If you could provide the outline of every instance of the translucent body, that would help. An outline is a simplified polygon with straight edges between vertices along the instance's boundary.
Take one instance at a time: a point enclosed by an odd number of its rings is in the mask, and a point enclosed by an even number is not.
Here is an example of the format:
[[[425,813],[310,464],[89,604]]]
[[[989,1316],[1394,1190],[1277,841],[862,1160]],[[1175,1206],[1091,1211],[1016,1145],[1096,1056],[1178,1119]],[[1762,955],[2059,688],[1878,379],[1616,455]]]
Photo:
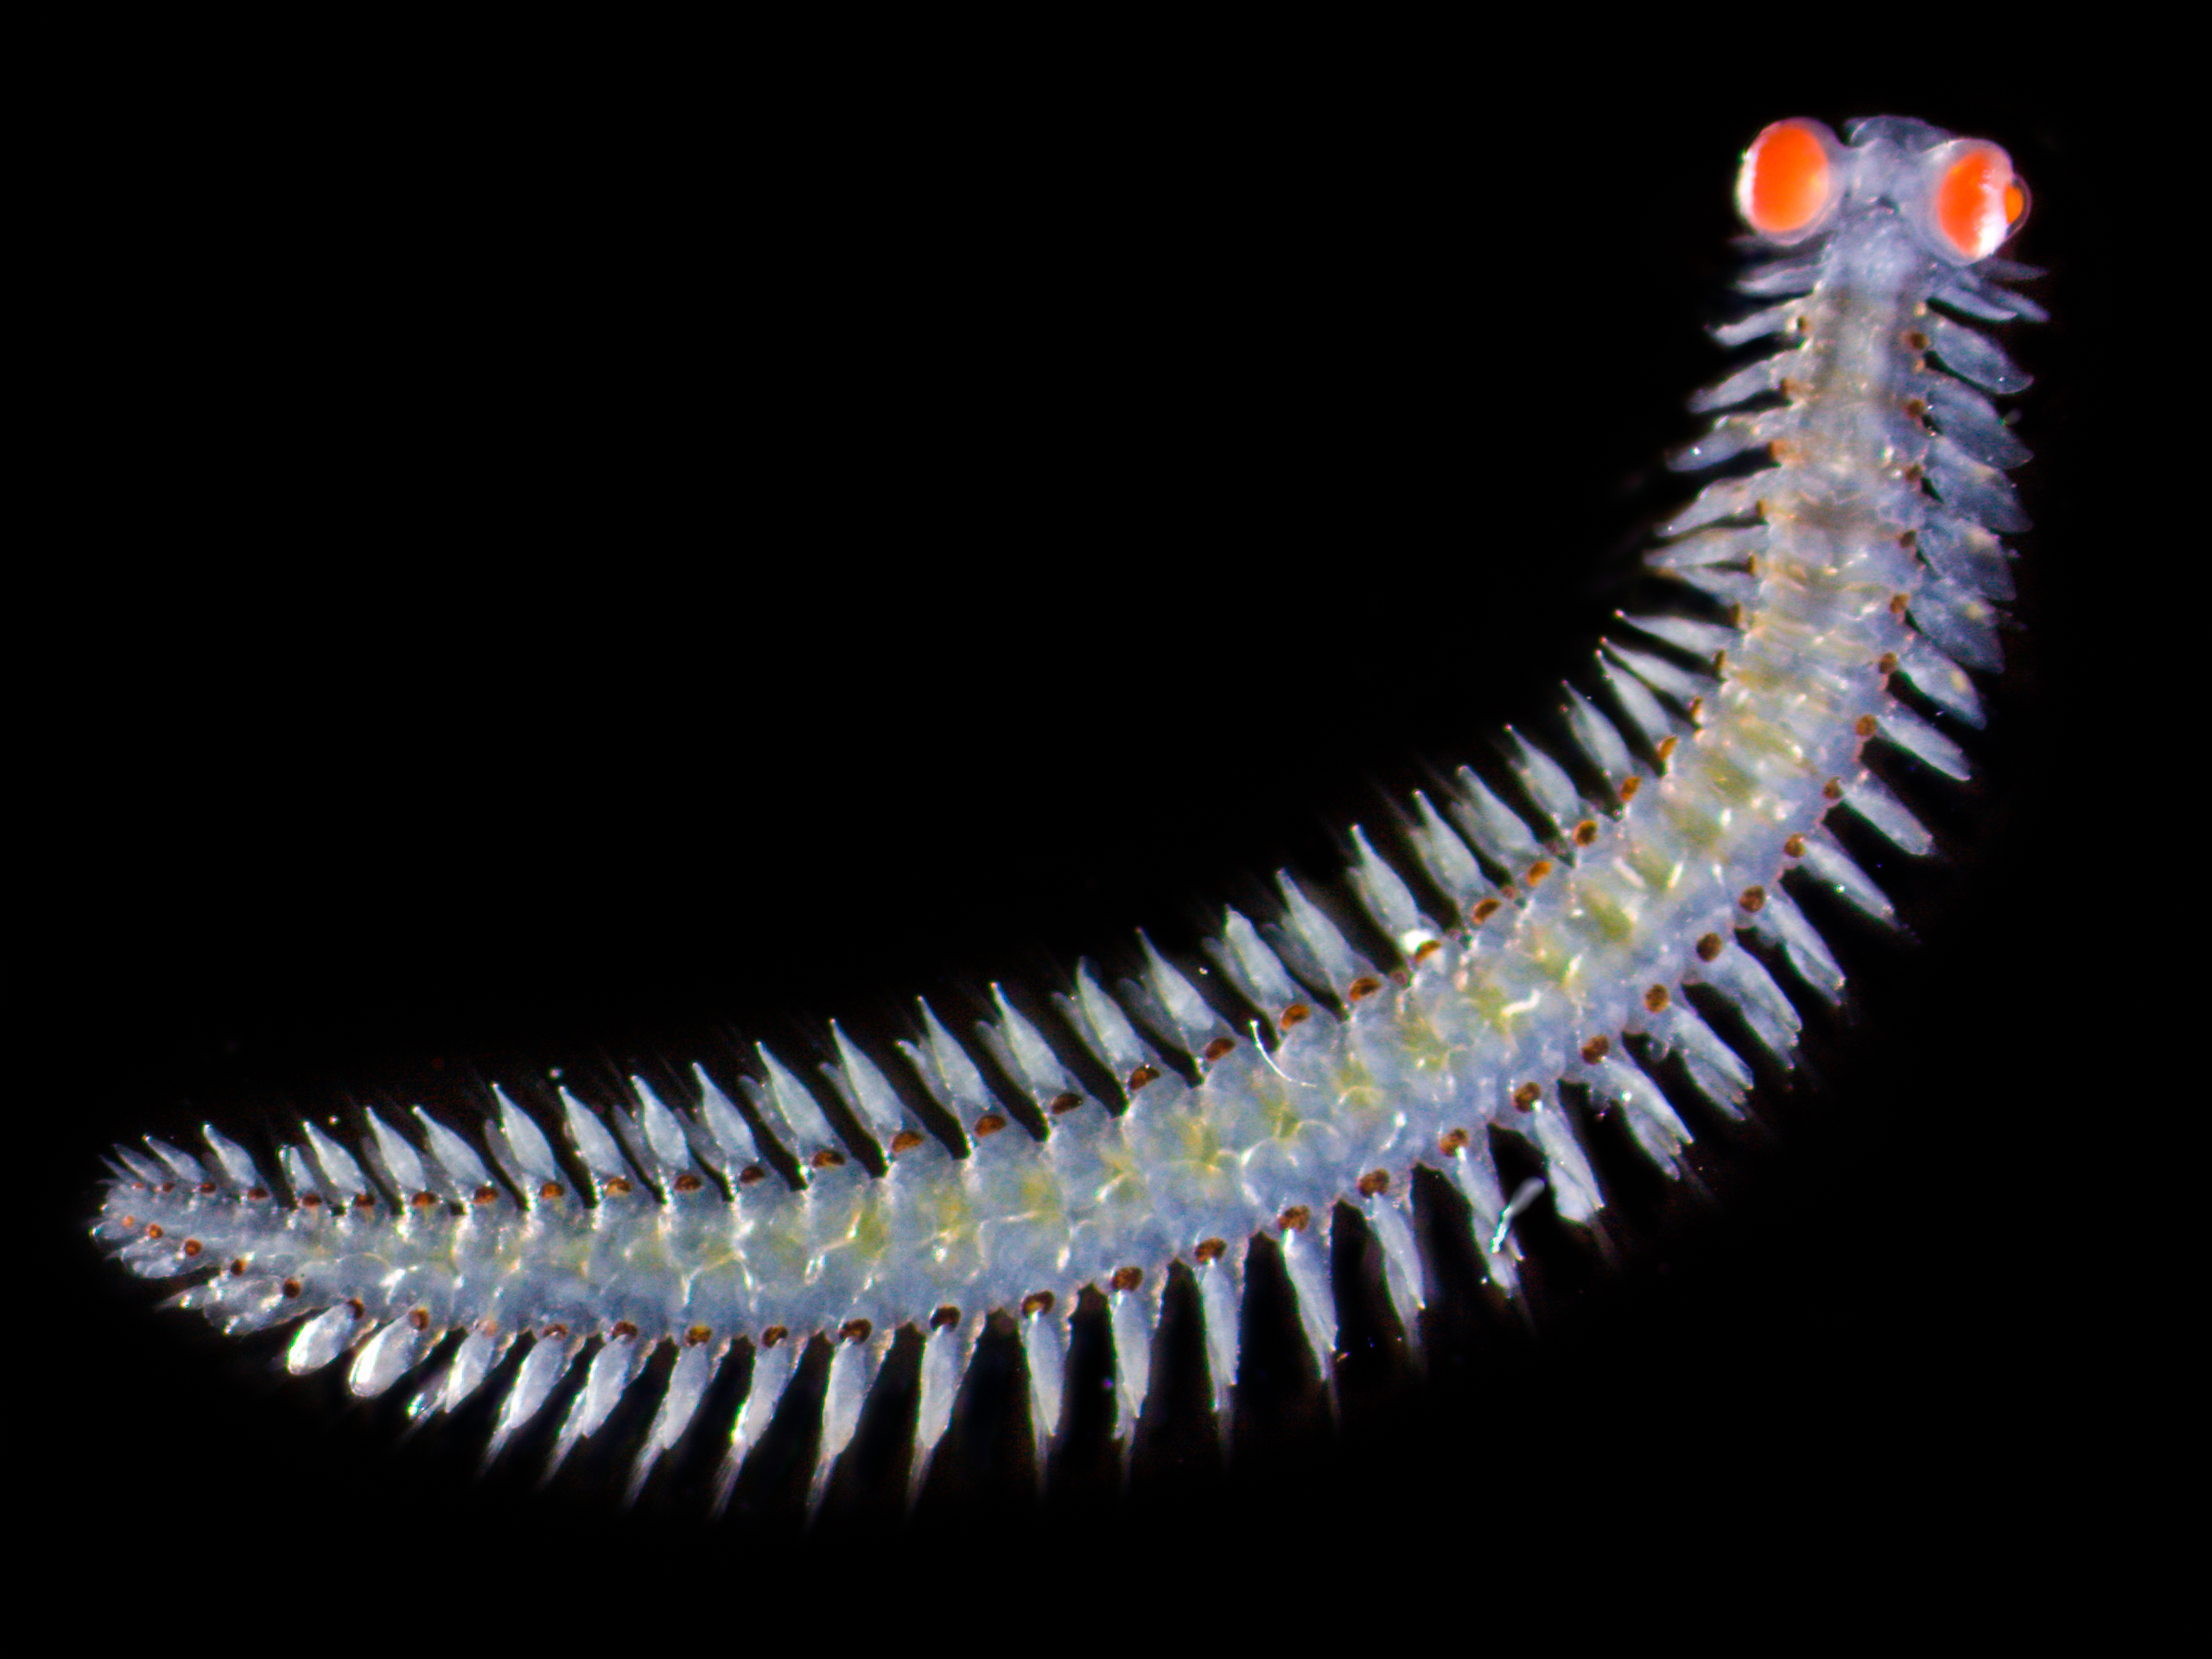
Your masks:
[[[639,1478],[685,1433],[716,1371],[741,1345],[753,1352],[751,1391],[728,1434],[733,1470],[763,1428],[808,1338],[834,1340],[817,1480],[849,1437],[891,1332],[909,1325],[926,1333],[916,1468],[941,1437],[982,1319],[1001,1309],[1020,1321],[1040,1444],[1058,1421],[1068,1314],[1085,1286],[1108,1297],[1120,1423],[1142,1411],[1160,1297],[1176,1260],[1195,1273],[1216,1405],[1234,1382],[1243,1258],[1256,1233],[1280,1240],[1303,1329],[1325,1370],[1334,1340],[1326,1234],[1340,1200],[1363,1211],[1384,1251],[1389,1296],[1414,1336],[1427,1282],[1408,1222],[1414,1166],[1439,1167],[1461,1187],[1492,1276],[1512,1285],[1512,1218],[1535,1192],[1502,1190],[1490,1137],[1525,1141],[1567,1220],[1586,1221],[1604,1200],[1560,1093],[1568,1084],[1621,1107],[1643,1150],[1670,1168],[1688,1130],[1619,1039],[1644,1035],[1724,1109],[1738,1104],[1751,1073],[1677,992],[1700,984],[1732,1003],[1769,1053],[1786,1059],[1798,1028],[1789,1001],[1737,935],[1763,936],[1816,992],[1834,993],[1842,973],[1778,880],[1795,867],[1878,916],[1886,903],[1821,827],[1844,804],[1908,851],[1926,851],[1927,834],[1863,766],[1867,744],[1888,740],[1941,772],[1962,773],[1961,752],[1889,695],[1894,671],[1955,712],[1975,707],[1961,665],[1993,668],[2005,555],[1993,536],[2024,524],[2000,473],[2025,456],[1980,392],[2017,391],[2025,378],[1986,340],[1924,308],[1942,296],[1982,315],[2027,315],[2021,303],[1936,250],[1895,190],[1945,137],[1890,121],[1862,126],[1817,238],[1745,279],[1745,291],[1784,298],[1728,337],[1782,344],[1697,400],[1722,415],[1686,466],[1765,451],[1773,466],[1712,486],[1673,521],[1652,567],[1738,606],[1732,625],[1670,614],[1627,620],[1640,638],[1611,650],[1601,703],[1573,693],[1573,755],[1510,735],[1505,767],[1531,810],[1520,811],[1474,777],[1411,806],[1406,868],[1359,835],[1335,912],[1286,877],[1275,917],[1227,916],[1206,954],[1268,1026],[1247,1026],[1147,944],[1145,976],[1110,988],[1084,969],[1057,1007],[1083,1053],[1065,1052],[1009,1005],[969,1038],[924,1014],[903,1067],[831,1032],[821,1070],[765,1051],[733,1098],[703,1077],[691,1101],[637,1096],[633,1116],[609,1119],[567,1096],[412,1135],[376,1119],[352,1148],[312,1128],[268,1184],[241,1147],[210,1135],[218,1174],[174,1147],[126,1155],[99,1226],[139,1272],[215,1271],[184,1298],[236,1329],[303,1316],[289,1361],[302,1371],[350,1356],[349,1384],[366,1395],[445,1356],[420,1405],[444,1410],[500,1376],[496,1448],[568,1392],[555,1458],[598,1428],[661,1344],[679,1353],[639,1460]],[[1102,1102],[1077,1077],[1101,1069],[1121,1086]],[[959,1126],[940,1138],[919,1105]]]

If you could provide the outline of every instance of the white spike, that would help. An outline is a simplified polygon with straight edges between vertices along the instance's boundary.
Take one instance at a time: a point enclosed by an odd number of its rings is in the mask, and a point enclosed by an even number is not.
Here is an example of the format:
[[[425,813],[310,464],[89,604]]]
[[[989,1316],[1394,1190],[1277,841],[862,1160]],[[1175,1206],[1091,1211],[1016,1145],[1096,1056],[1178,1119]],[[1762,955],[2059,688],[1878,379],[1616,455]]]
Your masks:
[[[308,1121],[302,1125],[317,1164],[334,1197],[346,1198],[358,1194],[372,1194],[373,1190],[359,1164],[345,1148]]]
[[[1152,1058],[1127,1015],[1098,983],[1090,963],[1087,960],[1077,966],[1077,998],[1055,997],[1073,1027],[1096,1055],[1116,1077],[1124,1078]]]
[[[1442,821],[1425,793],[1415,790],[1412,798],[1420,823],[1408,833],[1427,872],[1452,899],[1457,909],[1463,910],[1491,886],[1474,857],[1456,832]]]
[[[488,1185],[497,1187],[492,1175],[474,1150],[454,1131],[428,1115],[421,1107],[414,1109],[417,1122],[423,1126],[431,1154],[454,1182],[447,1193],[465,1202],[476,1191]]]
[[[291,1375],[299,1376],[317,1370],[334,1360],[355,1338],[359,1319],[350,1305],[342,1303],[320,1313],[300,1328],[288,1348],[285,1365]]]
[[[1064,1404],[1067,1346],[1065,1298],[1055,1298],[1051,1307],[1022,1314],[1021,1336],[1029,1383],[1030,1414],[1039,1487],[1043,1485],[1052,1443],[1059,1433]]]
[[[1206,1039],[1218,1030],[1226,1031],[1226,1025],[1185,976],[1159,953],[1147,936],[1141,931],[1138,936],[1147,958],[1146,976],[1152,993],[1167,1014],[1185,1046],[1194,1052],[1202,1048]]]
[[[1674,733],[1674,722],[1641,681],[1602,655],[1597,658],[1599,669],[1623,709],[1647,742],[1655,746]]]
[[[793,1150],[801,1154],[837,1146],[837,1138],[817,1097],[764,1045],[755,1044],[755,1052],[768,1076],[765,1096],[755,1096],[755,1103],[772,1129],[782,1128],[793,1136]]]
[[[598,1431],[646,1363],[652,1346],[637,1336],[615,1336],[607,1340],[594,1356],[557,1436],[541,1482],[550,1480],[577,1442]]]
[[[1621,666],[1654,690],[1685,706],[1711,690],[1713,682],[1649,654],[1621,648],[1607,639],[1604,647]]]
[[[1425,1272],[1410,1224],[1409,1197],[1402,1201],[1397,1195],[1385,1192],[1367,1199],[1364,1208],[1368,1221],[1384,1252],[1386,1288],[1410,1347],[1418,1353],[1421,1335],[1420,1315],[1427,1302]],[[1409,1195],[1409,1187],[1400,1191]]]
[[[480,1388],[512,1344],[512,1336],[494,1336],[480,1328],[469,1332],[444,1372],[410,1402],[410,1415],[447,1412],[459,1407]]]
[[[920,1389],[912,1458],[910,1465],[907,1500],[910,1509],[920,1493],[938,1446],[948,1429],[961,1382],[973,1352],[981,1320],[957,1318],[928,1332],[921,1363]]]
[[[421,1160],[414,1147],[372,1110],[365,1113],[380,1155],[397,1184],[403,1189],[399,1196],[403,1203],[414,1194],[425,1190],[428,1185]]]
[[[835,1020],[830,1022],[831,1035],[842,1063],[840,1068],[829,1073],[854,1112],[887,1147],[904,1126],[908,1114],[887,1077],[866,1053],[852,1044]]]
[[[1261,1011],[1275,1014],[1303,995],[1248,918],[1232,909],[1227,911],[1221,937],[1205,941],[1204,947],[1245,999]]]
[[[522,1173],[531,1179],[531,1182],[565,1182],[566,1178],[556,1157],[550,1141],[534,1119],[517,1107],[495,1084],[492,1091],[499,1107],[499,1127]]]
[[[1329,1215],[1317,1211],[1305,1230],[1285,1230],[1281,1240],[1284,1264],[1294,1296],[1302,1330],[1323,1382],[1332,1385],[1338,1321],[1330,1281]]]
[[[1582,813],[1579,793],[1567,772],[1551,755],[1530,743],[1509,725],[1504,733],[1513,747],[1508,763],[1536,805],[1562,830],[1571,826]]]
[[[752,1374],[746,1399],[733,1425],[729,1446],[718,1475],[714,1508],[717,1514],[725,1508],[745,1461],[772,1421],[776,1408],[794,1376],[803,1342],[788,1335],[772,1347],[754,1343]]]
[[[1109,1295],[1109,1324],[1116,1363],[1116,1439],[1122,1442],[1125,1465],[1149,1389],[1151,1376],[1151,1347],[1164,1285],[1160,1274],[1147,1272],[1135,1289],[1112,1291]]]
[[[1923,855],[1933,850],[1934,837],[1887,788],[1870,774],[1863,774],[1846,785],[1845,804],[1900,850],[1914,855]]]
[[[582,1338],[557,1338],[542,1336],[524,1357],[501,1405],[485,1459],[487,1465],[548,1402],[584,1344]]]
[[[1971,766],[1960,747],[1900,703],[1892,700],[1878,716],[1878,734],[1937,772],[1961,781],[1971,775]]]
[[[726,1095],[715,1084],[701,1066],[692,1068],[702,1091],[701,1111],[710,1137],[728,1161],[726,1166],[733,1173],[753,1163],[757,1152],[765,1156],[765,1149],[758,1147],[756,1135]]]
[[[1599,772],[1616,782],[1634,770],[1633,759],[1617,729],[1580,690],[1571,685],[1567,688],[1568,700],[1566,708],[1567,717],[1576,743]]]
[[[1276,883],[1284,900],[1286,913],[1281,927],[1306,950],[1319,970],[1319,984],[1339,989],[1362,973],[1363,965],[1343,935],[1286,872],[1277,873]]]
[[[640,1120],[649,1149],[666,1171],[683,1172],[692,1161],[689,1143],[677,1117],[642,1079],[633,1076],[631,1081],[641,1101]]]
[[[417,1329],[410,1318],[402,1318],[383,1327],[360,1348],[348,1376],[349,1389],[358,1397],[366,1399],[380,1395],[426,1357],[444,1333],[439,1330]]]
[[[194,1186],[209,1179],[207,1170],[189,1154],[155,1137],[148,1136],[145,1143],[181,1182]]]
[[[1226,1445],[1232,1421],[1230,1391],[1236,1380],[1241,1345],[1242,1262],[1233,1249],[1211,1261],[1199,1263],[1196,1271],[1207,1365],[1217,1426]]]
[[[1887,925],[1896,925],[1895,909],[1881,889],[1824,830],[1808,837],[1807,849],[1801,864],[1815,877],[1849,905]]]
[[[833,1353],[824,1395],[822,1426],[806,1504],[810,1517],[818,1510],[835,1464],[849,1445],[856,1431],[866,1397],[892,1338],[887,1331],[860,1338],[841,1338]]]
[[[1434,936],[1421,915],[1410,889],[1397,872],[1376,853],[1358,825],[1353,825],[1350,835],[1358,856],[1351,872],[1352,883],[1370,917],[1379,924],[1385,933],[1409,955],[1422,942]]]
[[[1495,865],[1515,870],[1540,852],[1539,845],[1526,823],[1502,802],[1471,768],[1462,766],[1455,776],[1456,794],[1445,799],[1442,810],[1476,850]]]
[[[619,1145],[598,1115],[580,1103],[564,1085],[558,1090],[568,1134],[585,1166],[595,1181],[603,1182],[624,1174],[626,1166]]]
[[[659,1408],[636,1459],[623,1500],[625,1506],[633,1504],[659,1459],[678,1441],[696,1415],[726,1350],[703,1343],[681,1346]]]
[[[242,1147],[217,1132],[211,1125],[202,1125],[202,1137],[231,1181],[238,1186],[248,1187],[264,1184],[252,1159]]]

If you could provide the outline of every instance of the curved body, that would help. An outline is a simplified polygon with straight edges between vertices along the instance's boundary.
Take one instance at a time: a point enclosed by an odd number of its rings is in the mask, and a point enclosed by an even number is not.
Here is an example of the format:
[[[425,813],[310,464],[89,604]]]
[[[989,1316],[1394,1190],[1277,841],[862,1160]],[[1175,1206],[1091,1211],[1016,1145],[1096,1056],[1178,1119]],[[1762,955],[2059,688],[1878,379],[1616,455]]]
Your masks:
[[[1086,968],[1059,998],[1001,997],[996,1019],[957,1033],[924,1011],[901,1054],[865,1052],[833,1028],[818,1065],[762,1048],[749,1076],[696,1074],[694,1095],[603,1115],[567,1095],[498,1106],[480,1126],[369,1122],[350,1147],[315,1128],[270,1170],[212,1132],[208,1160],[161,1144],[124,1158],[96,1229],[142,1274],[214,1271],[181,1298],[234,1330],[302,1318],[289,1363],[302,1371],[346,1357],[353,1389],[372,1395],[436,1359],[419,1403],[445,1409],[487,1386],[503,1390],[495,1449],[569,1388],[555,1459],[599,1427],[664,1344],[677,1350],[636,1478],[689,1429],[720,1367],[750,1366],[727,1463],[734,1476],[817,1332],[834,1341],[816,1487],[847,1441],[893,1332],[925,1332],[915,1473],[927,1466],[985,1318],[1001,1312],[1020,1322],[1039,1449],[1060,1420],[1069,1314],[1086,1286],[1108,1298],[1122,1433],[1143,1406],[1161,1293],[1176,1262],[1196,1278],[1217,1409],[1235,1378],[1244,1257],[1258,1235],[1281,1249],[1307,1342],[1325,1371],[1337,1326],[1327,1270],[1330,1217],[1339,1201],[1363,1211],[1387,1258],[1389,1296],[1410,1335],[1429,1288],[1410,1222],[1411,1171],[1427,1165],[1452,1179],[1493,1281],[1514,1286],[1514,1218],[1538,1200],[1579,1224],[1604,1202],[1581,1142],[1575,1102],[1618,1113],[1638,1147],[1671,1168],[1689,1133],[1649,1065],[1736,1110],[1752,1070],[1699,1013],[1690,988],[1720,998],[1777,1062],[1788,1059],[1799,1019],[1770,964],[1830,996],[1843,974],[1790,891],[1813,883],[1879,917],[1887,901],[1826,828],[1847,810],[1909,853],[1928,849],[1926,832],[1864,765],[1869,744],[1887,741],[1940,772],[1964,775],[1961,751],[1896,694],[1894,678],[1957,720],[1980,718],[1967,668],[1997,667],[1993,602],[2010,595],[2000,533],[2024,526],[2001,474],[2025,456],[1983,397],[2026,384],[1992,344],[1936,306],[1986,320],[2033,313],[1977,266],[1931,251],[1899,203],[1897,180],[1947,139],[1913,123],[1872,122],[1855,131],[1832,218],[1741,281],[1765,308],[1720,333],[1726,344],[1780,343],[1699,400],[1726,415],[1677,464],[1737,466],[1671,521],[1649,563],[1684,586],[1683,607],[1634,620],[1566,710],[1576,749],[1552,753],[1509,734],[1502,766],[1408,804],[1404,823],[1353,839],[1354,862],[1335,892],[1281,880],[1275,916],[1228,915],[1202,960],[1172,963],[1147,947],[1147,971],[1112,988]],[[1496,1139],[1522,1141],[1543,1176],[1508,1188]]]

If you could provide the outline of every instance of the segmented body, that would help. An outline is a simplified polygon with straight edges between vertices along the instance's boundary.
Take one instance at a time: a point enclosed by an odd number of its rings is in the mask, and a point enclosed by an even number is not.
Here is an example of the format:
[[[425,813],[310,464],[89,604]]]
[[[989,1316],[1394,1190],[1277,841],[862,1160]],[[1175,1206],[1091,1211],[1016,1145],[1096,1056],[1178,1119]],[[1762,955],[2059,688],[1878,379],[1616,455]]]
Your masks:
[[[1772,464],[1712,486],[1669,525],[1650,563],[1729,611],[1641,618],[1567,713],[1580,750],[1558,758],[1510,738],[1516,805],[1468,772],[1451,794],[1414,800],[1389,859],[1360,836],[1334,918],[1286,878],[1280,917],[1261,928],[1231,912],[1205,964],[1166,963],[1110,991],[1086,968],[1053,1011],[1015,995],[969,1039],[925,1014],[902,1059],[865,1054],[833,1029],[823,1074],[762,1048],[755,1077],[696,1077],[697,1095],[607,1119],[564,1097],[563,1152],[512,1102],[468,1135],[423,1116],[414,1135],[378,1120],[352,1152],[313,1127],[273,1179],[211,1132],[212,1165],[158,1142],[109,1188],[99,1229],[141,1273],[215,1272],[182,1298],[236,1330],[306,1317],[289,1351],[302,1371],[348,1355],[353,1389],[374,1395],[438,1357],[421,1402],[448,1408],[488,1383],[504,1389],[495,1448],[573,1383],[555,1458],[598,1427],[664,1344],[677,1350],[637,1478],[688,1429],[718,1368],[749,1356],[745,1403],[728,1431],[733,1475],[817,1332],[835,1341],[816,1486],[847,1442],[893,1331],[925,1331],[916,1474],[944,1432],[967,1357],[992,1312],[1020,1322],[1039,1450],[1061,1417],[1068,1318],[1085,1286],[1108,1298],[1122,1434],[1143,1404],[1161,1294],[1174,1261],[1195,1276],[1217,1410],[1236,1376],[1243,1262],[1254,1236],[1276,1240],[1318,1364],[1335,1346],[1327,1234],[1339,1200],[1363,1211],[1387,1258],[1389,1296],[1411,1334],[1427,1287],[1410,1224],[1411,1170],[1425,1164],[1455,1181],[1492,1279],[1514,1283],[1513,1216],[1536,1194],[1500,1179],[1491,1136],[1527,1144],[1563,1217],[1586,1221],[1603,1201],[1562,1089],[1618,1109],[1643,1150],[1671,1166],[1688,1132],[1637,1056],[1670,1055],[1713,1103],[1736,1109],[1751,1072],[1682,995],[1708,986],[1778,1059],[1789,1054],[1798,1015],[1742,936],[1764,940],[1815,992],[1834,995],[1842,972],[1781,880],[1793,868],[1878,916],[1887,904],[1825,828],[1840,806],[1912,853],[1927,836],[1864,765],[1868,745],[1884,741],[1955,777],[1963,756],[1890,692],[1892,675],[1961,719],[1979,718],[1966,667],[1997,666],[1992,601],[2010,594],[1998,531],[2023,524],[1999,471],[2024,456],[1978,394],[2025,384],[1993,346],[1926,302],[1994,318],[2032,308],[1923,251],[1894,215],[1868,213],[1742,283],[1776,304],[1722,335],[1783,344],[1700,401],[1720,410],[1779,391],[1781,406],[1724,417],[1686,465],[1765,454]],[[1906,124],[1859,136],[1904,151],[1934,141]]]

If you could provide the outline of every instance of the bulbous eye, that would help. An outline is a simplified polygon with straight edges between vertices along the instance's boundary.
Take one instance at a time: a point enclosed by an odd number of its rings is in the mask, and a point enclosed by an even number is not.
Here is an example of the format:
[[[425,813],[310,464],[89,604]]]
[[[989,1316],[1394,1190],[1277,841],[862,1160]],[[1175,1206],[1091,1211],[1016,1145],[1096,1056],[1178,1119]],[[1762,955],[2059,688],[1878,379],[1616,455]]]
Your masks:
[[[2007,152],[1992,143],[1962,139],[1940,147],[1928,156],[1929,188],[1925,213],[1932,240],[1945,257],[1967,264],[1988,257],[2019,227],[2030,206],[2026,188],[2013,172]]]
[[[1842,193],[1838,160],[1842,149],[1834,133],[1821,122],[1794,118],[1766,126],[1746,151],[1736,188],[1738,210],[1746,223],[1769,240],[1783,245],[1803,239],[1826,226]]]

